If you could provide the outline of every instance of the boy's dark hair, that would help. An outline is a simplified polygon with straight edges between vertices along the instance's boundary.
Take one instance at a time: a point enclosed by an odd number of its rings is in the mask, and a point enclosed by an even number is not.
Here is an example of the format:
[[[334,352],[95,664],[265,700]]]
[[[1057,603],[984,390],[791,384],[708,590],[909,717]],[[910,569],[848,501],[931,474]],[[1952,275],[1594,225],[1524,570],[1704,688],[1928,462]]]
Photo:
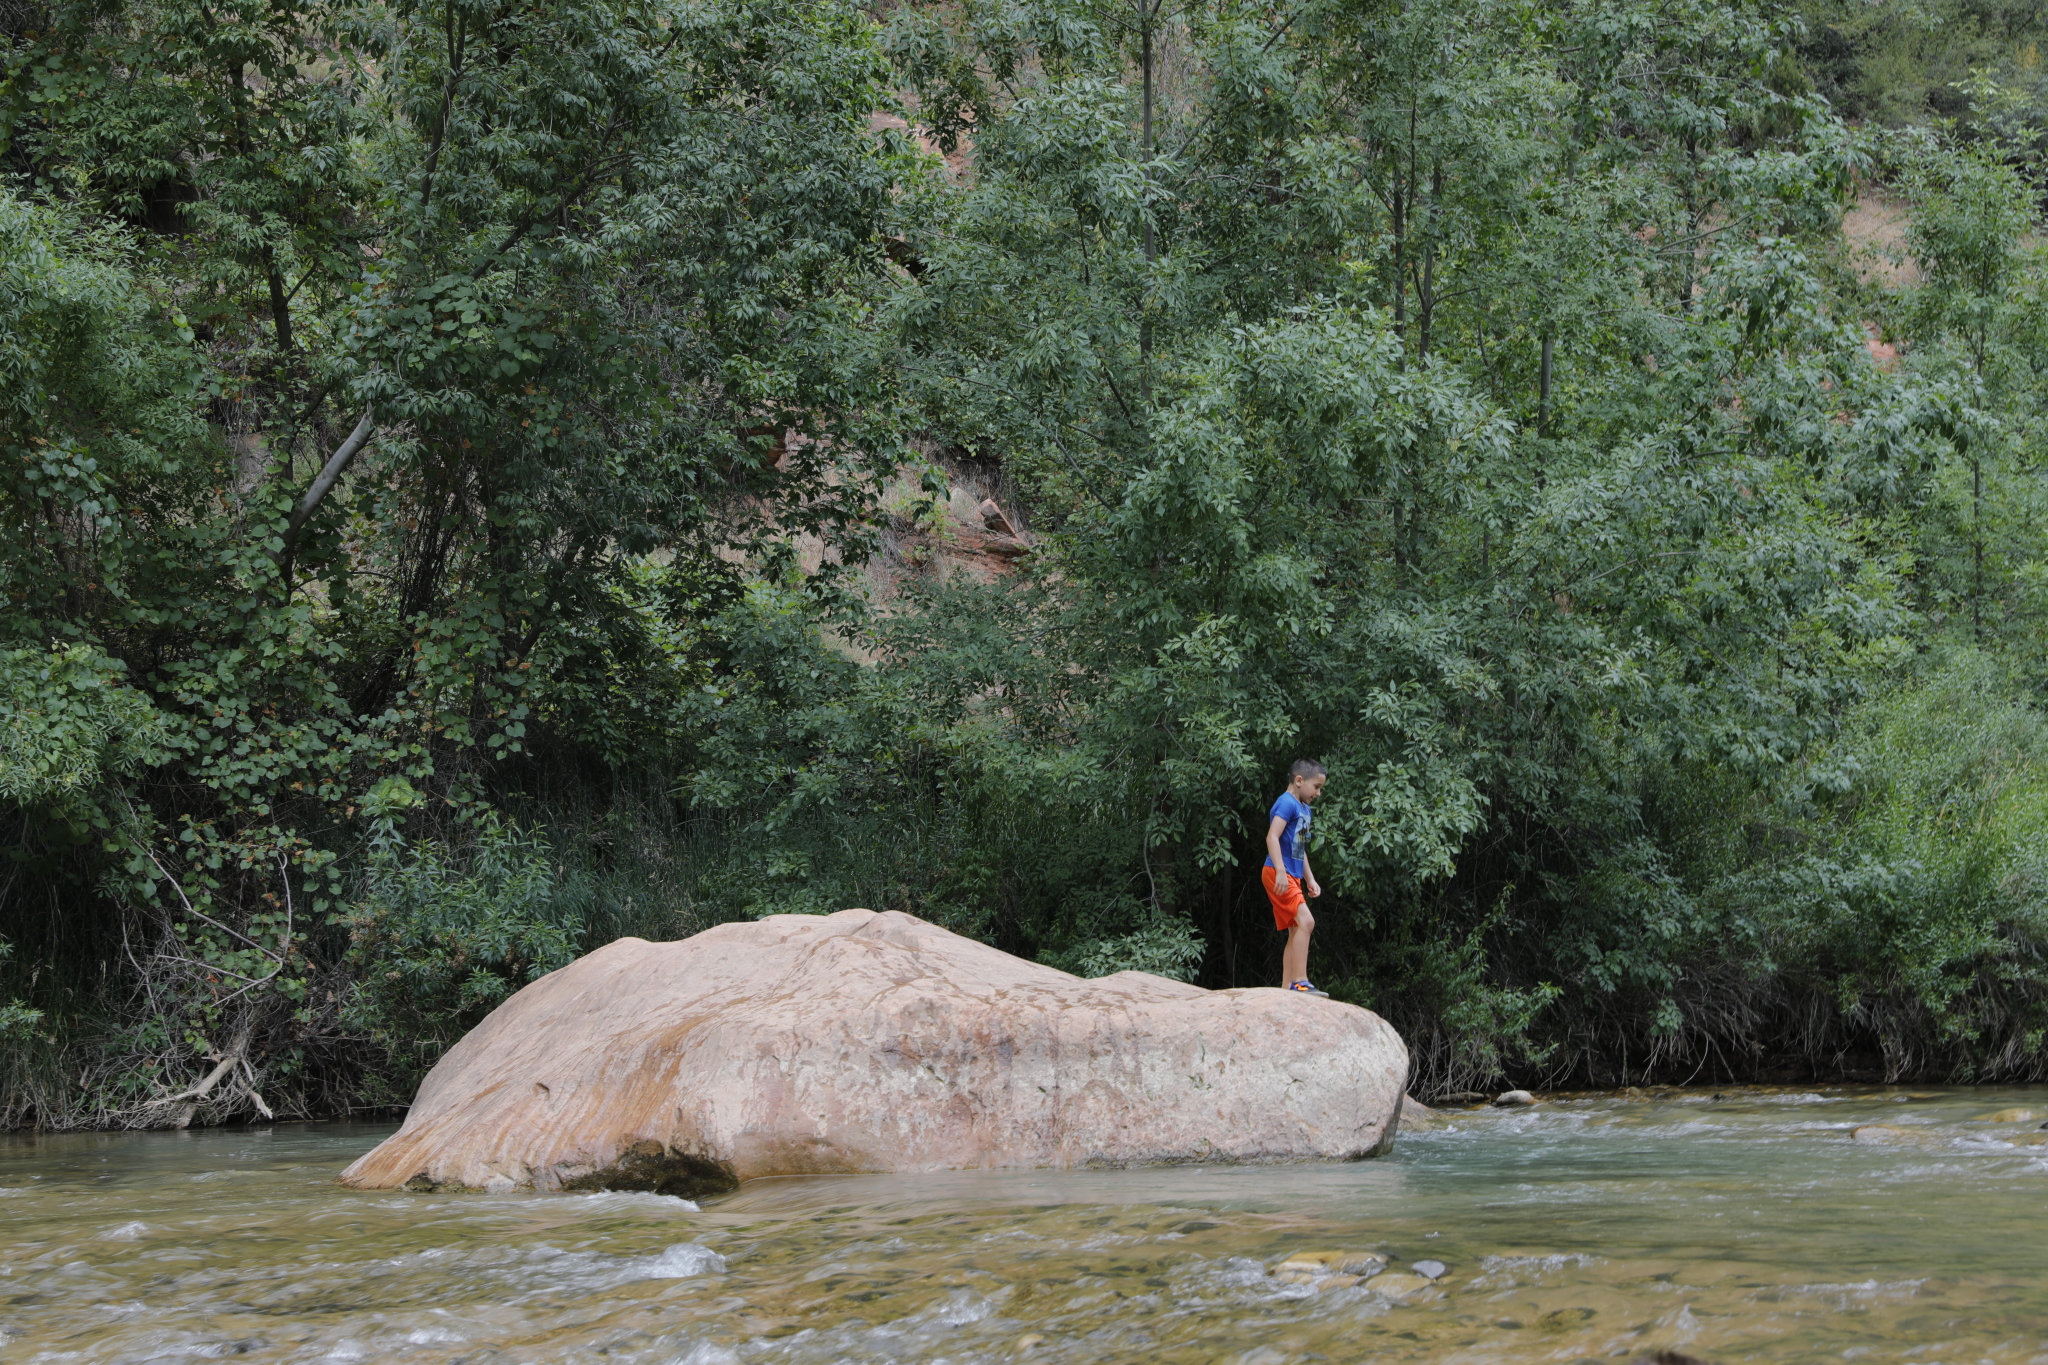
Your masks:
[[[1297,759],[1290,767],[1290,780],[1326,775],[1326,769],[1320,762],[1310,759]]]

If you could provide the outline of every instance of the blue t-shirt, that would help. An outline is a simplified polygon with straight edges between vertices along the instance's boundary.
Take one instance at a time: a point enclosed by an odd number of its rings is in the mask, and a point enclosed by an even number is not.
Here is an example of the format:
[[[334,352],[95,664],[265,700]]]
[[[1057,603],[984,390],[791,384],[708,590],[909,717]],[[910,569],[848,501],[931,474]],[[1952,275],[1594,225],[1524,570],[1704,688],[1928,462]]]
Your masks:
[[[1312,818],[1311,808],[1297,799],[1290,791],[1282,793],[1269,811],[1269,828],[1271,818],[1280,818],[1286,822],[1279,839],[1285,870],[1293,878],[1303,877],[1305,859],[1308,849]],[[1270,854],[1264,864],[1271,865]]]

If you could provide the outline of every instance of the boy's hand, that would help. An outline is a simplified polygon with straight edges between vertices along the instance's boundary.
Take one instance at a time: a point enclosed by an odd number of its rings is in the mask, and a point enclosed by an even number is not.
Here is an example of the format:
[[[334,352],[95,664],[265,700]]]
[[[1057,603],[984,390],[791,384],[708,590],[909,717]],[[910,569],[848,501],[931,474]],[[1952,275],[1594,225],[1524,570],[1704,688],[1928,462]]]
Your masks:
[[[1305,894],[1310,898],[1316,898],[1320,896],[1320,887],[1311,874],[1303,879]]]

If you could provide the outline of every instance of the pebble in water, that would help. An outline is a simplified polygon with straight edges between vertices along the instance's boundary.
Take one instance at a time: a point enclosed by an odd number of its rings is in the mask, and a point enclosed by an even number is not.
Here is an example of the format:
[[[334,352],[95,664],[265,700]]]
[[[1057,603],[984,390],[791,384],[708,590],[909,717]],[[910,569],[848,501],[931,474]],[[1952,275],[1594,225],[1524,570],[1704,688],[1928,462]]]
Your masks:
[[[1448,1268],[1443,1262],[1435,1260],[1422,1260],[1412,1264],[1411,1269],[1414,1273],[1432,1281],[1442,1278],[1447,1273]]]
[[[1538,1102],[1531,1092],[1517,1089],[1504,1092],[1495,1098],[1492,1104],[1502,1107],[1521,1107],[1534,1105]]]

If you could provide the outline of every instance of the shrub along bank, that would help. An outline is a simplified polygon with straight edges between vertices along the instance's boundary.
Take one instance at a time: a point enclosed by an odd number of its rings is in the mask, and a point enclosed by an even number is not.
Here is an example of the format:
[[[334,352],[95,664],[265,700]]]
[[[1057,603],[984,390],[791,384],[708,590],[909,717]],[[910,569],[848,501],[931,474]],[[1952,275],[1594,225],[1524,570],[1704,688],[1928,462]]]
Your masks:
[[[1803,29],[1748,5],[1160,4],[646,5],[560,0],[504,8],[159,4],[27,9],[7,27],[0,300],[1,794],[12,841],[0,901],[0,1119],[59,1126],[388,1109],[460,1032],[521,983],[621,933],[672,938],[733,917],[898,907],[1076,972],[1148,969],[1216,985],[1269,983],[1279,951],[1254,875],[1264,810],[1299,753],[1330,765],[1319,825],[1318,981],[1393,1018],[1415,1045],[1422,1093],[1485,1085],[1761,1077],[2030,1078],[2041,1075],[2042,591],[2042,278],[2028,148],[1997,131],[1860,133],[1786,75]],[[1011,575],[864,572],[900,530],[944,536],[948,477],[997,465],[1028,509],[1035,547]],[[1889,290],[1840,236],[1841,208],[1873,176],[1910,202],[1919,284]]]

